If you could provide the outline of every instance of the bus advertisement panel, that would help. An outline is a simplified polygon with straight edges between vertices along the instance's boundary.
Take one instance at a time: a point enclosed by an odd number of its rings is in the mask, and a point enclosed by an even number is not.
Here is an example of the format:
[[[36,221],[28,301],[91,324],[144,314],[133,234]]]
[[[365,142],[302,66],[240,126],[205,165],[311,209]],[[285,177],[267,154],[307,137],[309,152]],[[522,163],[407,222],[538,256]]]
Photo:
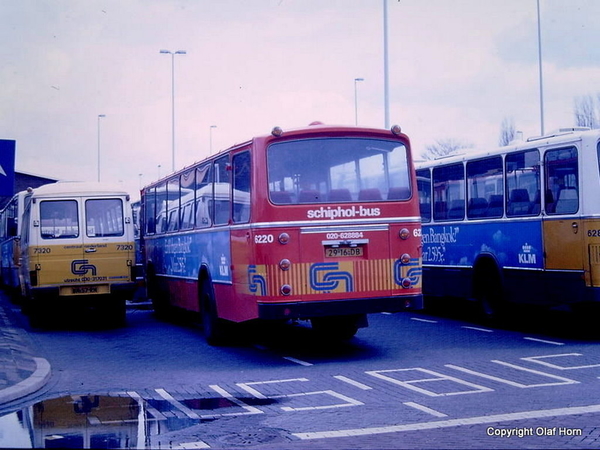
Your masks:
[[[423,255],[424,295],[443,297],[463,297],[478,301],[485,316],[501,316],[511,302],[551,307],[568,306],[576,310],[596,308],[600,301],[600,199],[597,194],[600,184],[599,146],[600,131],[583,129],[561,129],[551,135],[528,139],[491,151],[451,157],[419,164],[417,170],[421,213],[423,224]]]
[[[319,125],[283,132],[277,127],[270,136],[257,137],[167,177],[142,189],[142,244],[150,296],[158,313],[177,307],[201,313],[208,342],[216,342],[224,336],[223,321],[240,322],[256,319],[306,319],[323,332],[339,337],[352,337],[359,327],[366,326],[366,313],[422,308],[421,285],[421,232],[415,179],[408,138],[395,127],[395,132],[382,130]]]

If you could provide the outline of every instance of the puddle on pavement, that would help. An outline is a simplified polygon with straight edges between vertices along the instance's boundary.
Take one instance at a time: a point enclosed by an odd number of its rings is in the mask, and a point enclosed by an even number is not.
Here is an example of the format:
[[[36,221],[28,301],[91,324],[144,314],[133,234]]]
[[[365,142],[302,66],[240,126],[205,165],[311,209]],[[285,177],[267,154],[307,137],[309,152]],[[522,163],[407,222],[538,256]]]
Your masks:
[[[13,413],[0,417],[0,448],[66,448],[81,449],[85,448],[102,449],[158,448],[161,435],[197,425],[204,422],[216,420],[220,417],[249,414],[254,406],[275,403],[273,399],[218,397],[176,400],[172,398],[167,399],[144,399],[136,395],[124,394],[121,396],[75,395],[45,400]]]

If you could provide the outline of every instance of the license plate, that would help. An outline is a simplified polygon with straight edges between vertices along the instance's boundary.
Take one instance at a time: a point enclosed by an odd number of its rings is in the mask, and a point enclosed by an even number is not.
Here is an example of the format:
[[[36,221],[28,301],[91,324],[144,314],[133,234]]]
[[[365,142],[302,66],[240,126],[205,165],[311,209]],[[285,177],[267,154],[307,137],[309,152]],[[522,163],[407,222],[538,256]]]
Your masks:
[[[102,294],[106,294],[110,293],[110,289],[108,285],[86,285],[80,286],[60,287],[60,295],[67,296],[71,295]]]
[[[325,257],[362,257],[364,253],[363,252],[363,247],[359,246],[355,247],[325,247]]]

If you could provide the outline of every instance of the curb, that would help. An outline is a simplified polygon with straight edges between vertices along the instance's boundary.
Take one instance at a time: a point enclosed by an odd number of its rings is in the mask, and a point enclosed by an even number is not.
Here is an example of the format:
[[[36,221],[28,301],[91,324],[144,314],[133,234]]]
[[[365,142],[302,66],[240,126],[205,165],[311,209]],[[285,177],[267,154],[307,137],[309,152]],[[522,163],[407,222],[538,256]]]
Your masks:
[[[50,377],[51,373],[51,368],[50,364],[45,358],[33,357],[36,368],[32,374],[27,378],[10,387],[0,390],[0,404],[4,404],[26,396],[35,392],[42,388],[46,383]]]

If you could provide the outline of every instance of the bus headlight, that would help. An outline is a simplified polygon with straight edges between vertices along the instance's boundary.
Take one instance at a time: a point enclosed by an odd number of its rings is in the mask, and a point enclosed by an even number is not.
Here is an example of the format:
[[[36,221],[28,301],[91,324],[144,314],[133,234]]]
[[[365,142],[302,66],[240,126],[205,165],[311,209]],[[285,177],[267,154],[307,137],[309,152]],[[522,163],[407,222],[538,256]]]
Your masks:
[[[289,259],[282,259],[279,264],[280,269],[284,271],[286,271],[290,269],[291,263]]]
[[[284,245],[289,243],[290,238],[289,234],[284,232],[285,233],[281,233],[278,238],[279,242]]]
[[[411,259],[410,255],[408,253],[404,253],[400,258],[401,263],[404,264],[409,264]]]

